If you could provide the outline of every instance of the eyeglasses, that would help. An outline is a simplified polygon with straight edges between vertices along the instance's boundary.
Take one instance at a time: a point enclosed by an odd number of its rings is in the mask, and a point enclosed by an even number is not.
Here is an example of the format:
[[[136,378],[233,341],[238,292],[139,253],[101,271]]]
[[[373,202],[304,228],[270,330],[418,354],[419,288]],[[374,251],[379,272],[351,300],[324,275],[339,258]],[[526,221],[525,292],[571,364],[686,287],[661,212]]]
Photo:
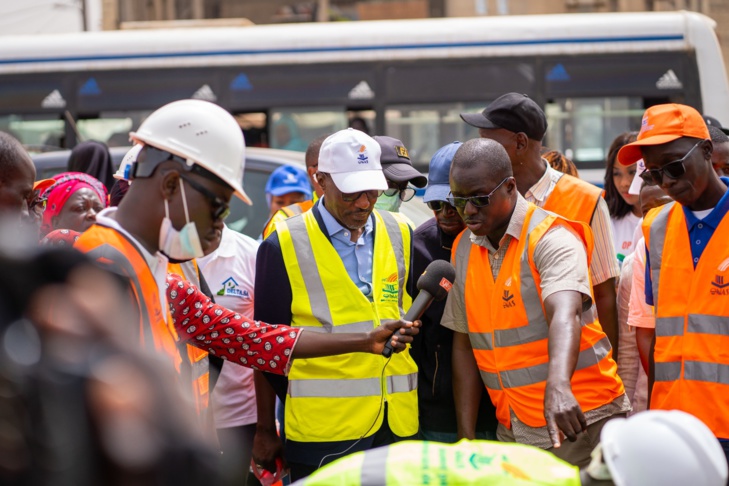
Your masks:
[[[447,207],[450,207],[451,209],[455,209],[453,206],[448,203],[444,201],[434,200],[436,201],[430,201],[426,203],[429,208],[433,211],[435,212],[439,212],[443,210]]]
[[[672,179],[676,179],[684,175],[686,171],[685,162],[697,146],[698,146],[705,140],[700,140],[680,159],[666,164],[662,167],[658,169],[646,169],[640,176],[647,185],[660,185],[663,181],[663,175],[665,175]]]
[[[399,197],[401,201],[406,202],[410,200],[414,197],[416,192],[415,189],[408,187],[402,190],[397,187],[392,187],[392,186],[384,191],[384,194],[389,197],[392,197],[399,193]]]
[[[489,205],[491,197],[504,183],[512,177],[505,177],[488,195],[465,197],[460,197],[448,196],[447,200],[449,204],[459,209],[464,209],[469,201],[475,208],[482,208]]]
[[[211,202],[213,220],[224,220],[230,215],[230,207],[226,202],[211,191],[180,172],[180,177],[190,185],[194,189],[207,198]]]
[[[385,191],[379,190],[371,190],[367,191],[363,191],[358,193],[341,193],[341,197],[344,202],[353,202],[359,200],[362,194],[366,194],[367,198],[370,202],[376,201],[383,193]]]

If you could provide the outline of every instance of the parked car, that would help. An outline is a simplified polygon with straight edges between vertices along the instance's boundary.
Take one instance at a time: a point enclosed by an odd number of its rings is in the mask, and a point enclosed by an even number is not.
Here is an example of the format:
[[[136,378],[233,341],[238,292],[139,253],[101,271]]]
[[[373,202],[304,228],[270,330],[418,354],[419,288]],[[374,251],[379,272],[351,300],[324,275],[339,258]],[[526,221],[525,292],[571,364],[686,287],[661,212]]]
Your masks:
[[[244,179],[244,188],[254,205],[249,206],[235,196],[231,201],[231,214],[225,222],[230,228],[243,233],[253,238],[258,238],[268,218],[269,212],[265,196],[265,185],[271,173],[281,165],[289,164],[304,167],[304,153],[300,152],[266,148],[248,147],[246,151],[246,157]],[[70,150],[63,150],[32,155],[37,171],[37,179],[49,178],[66,170]],[[402,205],[401,211],[417,226],[431,217],[432,213],[418,196]],[[130,147],[111,147],[110,151],[116,169]]]

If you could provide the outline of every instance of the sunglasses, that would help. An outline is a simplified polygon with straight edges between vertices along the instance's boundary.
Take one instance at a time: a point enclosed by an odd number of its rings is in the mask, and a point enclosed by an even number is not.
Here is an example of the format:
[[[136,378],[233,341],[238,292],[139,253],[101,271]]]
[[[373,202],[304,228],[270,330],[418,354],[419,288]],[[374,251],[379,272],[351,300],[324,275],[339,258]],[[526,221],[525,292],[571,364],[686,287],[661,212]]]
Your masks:
[[[490,199],[495,192],[503,185],[503,183],[510,179],[512,177],[505,177],[488,195],[465,197],[460,197],[448,196],[447,199],[448,203],[452,206],[459,209],[464,209],[469,201],[475,208],[482,208],[488,206],[490,203]]]
[[[379,190],[370,190],[368,191],[364,191],[357,193],[341,193],[341,197],[344,202],[354,202],[360,199],[360,198],[364,193],[370,202],[376,201],[383,193],[385,191]]]
[[[230,207],[226,202],[211,191],[184,174],[180,172],[179,176],[195,190],[207,198],[211,204],[213,220],[224,220],[230,215]]]
[[[445,201],[441,201],[437,200],[435,201],[430,201],[426,203],[429,208],[433,211],[435,212],[439,212],[443,210],[447,207],[450,207],[451,209],[455,209],[454,207]]]
[[[661,185],[664,175],[672,179],[676,179],[684,175],[686,171],[684,163],[692,153],[704,140],[700,140],[680,159],[666,164],[662,167],[658,169],[646,169],[640,176],[647,185]]]
[[[384,191],[384,194],[389,197],[392,197],[399,193],[399,197],[401,201],[405,202],[409,201],[414,197],[416,192],[415,189],[408,187],[401,190],[397,187],[392,187],[392,186]]]

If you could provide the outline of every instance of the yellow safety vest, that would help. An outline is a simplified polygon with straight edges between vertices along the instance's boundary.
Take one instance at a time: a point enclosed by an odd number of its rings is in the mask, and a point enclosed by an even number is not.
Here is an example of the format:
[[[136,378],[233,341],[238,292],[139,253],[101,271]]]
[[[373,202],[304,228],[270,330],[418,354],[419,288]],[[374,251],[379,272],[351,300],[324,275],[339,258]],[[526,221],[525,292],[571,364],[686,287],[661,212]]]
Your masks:
[[[551,453],[529,445],[486,441],[469,441],[465,439],[455,444],[422,441],[405,441],[388,446],[352,454],[336,461],[318,470],[304,480],[303,486],[368,486],[455,485],[524,486],[537,484],[543,486],[577,486],[581,485],[579,469],[558,458]]]
[[[276,229],[292,290],[292,325],[317,332],[341,333],[370,331],[386,319],[399,319],[412,302],[404,288],[410,265],[410,232],[407,225],[390,213],[374,210],[375,230],[372,279],[373,297],[372,303],[351,280],[340,257],[321,229],[312,211],[277,223]],[[382,356],[364,353],[355,353],[323,358],[295,360],[290,370],[285,412],[286,434],[289,439],[302,442],[325,442],[353,440],[374,434],[381,426],[384,414],[380,412],[383,398],[388,402],[388,421],[393,433],[404,438],[418,432],[417,391],[417,367],[406,350],[393,355],[389,363]]]

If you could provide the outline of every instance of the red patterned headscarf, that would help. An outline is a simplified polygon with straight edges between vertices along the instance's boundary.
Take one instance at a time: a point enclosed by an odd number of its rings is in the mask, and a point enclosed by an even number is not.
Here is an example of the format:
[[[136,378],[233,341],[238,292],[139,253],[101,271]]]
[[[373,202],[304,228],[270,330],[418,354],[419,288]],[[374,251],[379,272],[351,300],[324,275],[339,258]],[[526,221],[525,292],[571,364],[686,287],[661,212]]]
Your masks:
[[[43,214],[43,221],[41,227],[42,233],[47,233],[53,231],[52,222],[52,218],[60,213],[68,199],[77,191],[82,188],[89,188],[98,196],[103,206],[107,208],[107,191],[103,184],[97,179],[90,175],[78,172],[65,172],[52,177],[56,182],[45,190],[41,196],[47,200],[46,208]]]

